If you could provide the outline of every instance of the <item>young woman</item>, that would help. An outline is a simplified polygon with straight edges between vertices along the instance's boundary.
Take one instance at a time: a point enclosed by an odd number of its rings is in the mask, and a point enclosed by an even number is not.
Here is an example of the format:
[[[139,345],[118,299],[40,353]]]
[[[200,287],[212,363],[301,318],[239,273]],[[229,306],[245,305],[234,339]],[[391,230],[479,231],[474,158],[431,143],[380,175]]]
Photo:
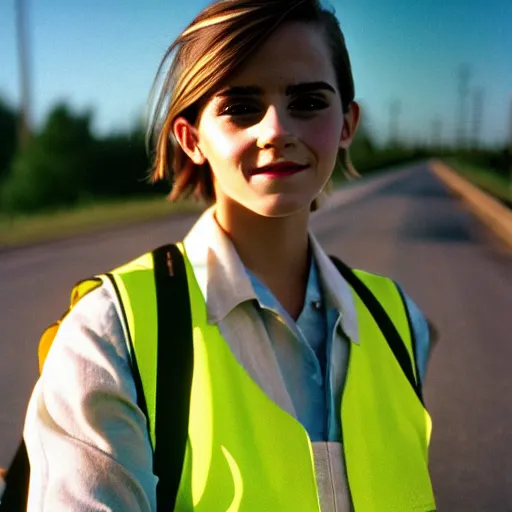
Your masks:
[[[102,280],[78,301],[59,327],[29,405],[24,434],[31,465],[29,510],[79,510],[336,511],[389,512],[432,511],[435,507],[428,469],[429,418],[419,393],[429,344],[426,321],[411,300],[389,279],[359,272],[358,278],[381,305],[372,306],[350,272],[338,270],[308,229],[309,213],[317,208],[336,164],[346,165],[359,118],[348,51],[336,17],[314,0],[221,0],[202,11],[170,47],[161,68],[172,58],[158,93],[149,132],[155,146],[154,179],[173,178],[172,200],[193,193],[212,203],[178,248],[184,262],[193,328],[191,381],[181,389],[176,376],[181,370],[185,337],[177,314],[165,330],[160,323],[173,311],[154,290],[144,276],[158,272],[149,254]],[[176,356],[157,368],[156,356],[144,356],[156,339]],[[172,485],[159,471],[178,463],[179,479]],[[159,400],[155,385],[168,378],[169,401]],[[164,259],[171,277],[177,273],[175,256],[170,251]],[[163,291],[179,310],[183,295]],[[164,409],[169,428],[154,428]],[[185,437],[176,436],[173,427],[185,423]],[[165,445],[166,453],[157,461],[154,453]]]

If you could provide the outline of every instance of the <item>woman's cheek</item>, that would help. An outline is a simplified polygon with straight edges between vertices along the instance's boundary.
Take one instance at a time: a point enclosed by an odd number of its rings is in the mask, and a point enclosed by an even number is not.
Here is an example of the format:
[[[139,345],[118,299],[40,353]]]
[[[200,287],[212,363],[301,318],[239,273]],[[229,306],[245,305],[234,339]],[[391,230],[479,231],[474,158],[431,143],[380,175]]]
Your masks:
[[[239,134],[237,130],[222,120],[222,122],[212,119],[208,116],[204,117],[200,128],[202,140],[206,143],[206,148],[210,162],[214,161],[226,163],[227,160],[231,160],[237,152]]]
[[[222,154],[222,158],[230,162],[238,167],[240,163],[246,161],[253,145],[249,139],[240,134],[231,134],[223,138],[219,150]]]
[[[227,127],[222,124],[213,124],[207,128],[209,128],[208,137],[211,150],[224,158],[233,152],[233,146],[235,146],[234,140],[236,137],[235,133]]]
[[[328,153],[337,153],[341,136],[342,124],[338,119],[328,118],[324,118],[315,123],[312,123],[307,137],[309,146],[314,149],[320,159],[323,155],[327,156]]]

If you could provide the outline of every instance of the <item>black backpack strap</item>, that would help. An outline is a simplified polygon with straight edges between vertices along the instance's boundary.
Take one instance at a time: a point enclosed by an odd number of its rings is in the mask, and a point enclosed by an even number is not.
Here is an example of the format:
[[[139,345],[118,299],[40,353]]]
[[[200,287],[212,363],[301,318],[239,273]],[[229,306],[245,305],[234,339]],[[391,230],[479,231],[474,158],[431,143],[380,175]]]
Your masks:
[[[417,353],[417,345],[415,329],[414,329],[409,309],[407,305],[403,290],[401,288],[396,282],[395,285],[403,302],[408,324],[411,337],[412,344],[413,360],[414,364],[415,374],[417,376],[416,380],[419,384],[420,389],[422,392],[422,382],[420,376]]]
[[[173,511],[181,478],[188,436],[189,411],[193,366],[193,336],[191,311],[186,270],[183,255],[175,244],[160,247],[152,251],[156,294],[158,332],[157,347],[156,410],[155,419],[155,445],[153,455],[153,472],[158,478],[156,493],[158,511]],[[132,363],[132,373],[136,388],[138,406],[148,419],[148,413],[141,378],[136,359]],[[107,274],[114,287],[119,298],[121,297],[114,278]],[[136,353],[131,339],[129,339],[132,354]],[[124,322],[128,325],[125,315]]]
[[[329,256],[341,274],[361,299],[373,317],[387,341],[390,348],[421,403],[424,403],[423,400],[421,384],[416,380],[413,369],[409,353],[400,335],[383,307],[363,281],[345,264],[335,256]]]
[[[182,473],[187,442],[193,367],[193,334],[191,309],[185,263],[183,255],[176,245],[167,245],[153,251],[157,303],[158,335],[155,436],[156,442],[153,459],[155,475],[160,479],[157,485],[157,511],[170,511],[174,509]]]
[[[5,480],[6,485],[3,496],[0,497],[0,511],[11,512],[19,512],[26,511],[27,507],[29,479],[30,475],[30,469],[28,457],[24,441],[22,440],[19,445],[15,455],[6,473]]]

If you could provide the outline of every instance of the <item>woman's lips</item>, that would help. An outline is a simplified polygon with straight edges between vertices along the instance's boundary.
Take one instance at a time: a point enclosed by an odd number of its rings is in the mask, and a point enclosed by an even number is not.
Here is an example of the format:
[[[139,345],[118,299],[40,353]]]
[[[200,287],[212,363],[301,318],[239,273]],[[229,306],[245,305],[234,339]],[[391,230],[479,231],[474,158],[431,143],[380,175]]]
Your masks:
[[[297,173],[307,168],[307,165],[302,165],[296,164],[292,162],[283,162],[285,163],[280,163],[266,166],[256,169],[253,171],[252,175],[263,175],[267,177],[284,177],[292,175]]]

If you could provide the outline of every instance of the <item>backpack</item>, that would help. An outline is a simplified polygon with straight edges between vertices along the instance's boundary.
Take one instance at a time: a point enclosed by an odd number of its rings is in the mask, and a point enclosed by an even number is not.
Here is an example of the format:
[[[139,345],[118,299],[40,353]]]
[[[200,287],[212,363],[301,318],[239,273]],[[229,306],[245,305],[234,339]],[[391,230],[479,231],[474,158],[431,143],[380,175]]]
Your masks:
[[[173,244],[160,247],[152,251],[157,298],[158,340],[167,338],[170,332],[184,342],[179,345],[158,342],[158,371],[157,375],[155,431],[159,441],[153,455],[153,472],[159,479],[156,490],[158,511],[173,510],[180,482],[188,432],[189,402],[193,368],[193,335],[185,265],[182,252]],[[330,257],[341,274],[362,300],[374,318],[419,400],[423,403],[422,390],[417,368],[413,369],[416,359],[412,362],[409,352],[389,316],[370,290],[359,278],[354,271],[337,258]],[[25,511],[27,506],[30,466],[24,441],[22,439],[5,477],[5,489],[0,504],[0,511],[18,512]],[[80,298],[72,295],[70,307],[64,316],[43,333],[39,346],[39,366],[41,370],[60,323]],[[137,392],[137,403],[147,418],[147,413],[141,379],[135,358],[132,362],[132,371]],[[77,284],[89,283],[86,293],[102,283],[100,277]],[[159,403],[172,403],[177,404],[171,419],[166,407],[159,407]],[[112,283],[119,299],[120,295],[112,274],[106,273],[106,277]],[[169,273],[170,261],[173,272]],[[415,333],[410,327],[411,337]],[[158,436],[159,431],[167,434]]]

